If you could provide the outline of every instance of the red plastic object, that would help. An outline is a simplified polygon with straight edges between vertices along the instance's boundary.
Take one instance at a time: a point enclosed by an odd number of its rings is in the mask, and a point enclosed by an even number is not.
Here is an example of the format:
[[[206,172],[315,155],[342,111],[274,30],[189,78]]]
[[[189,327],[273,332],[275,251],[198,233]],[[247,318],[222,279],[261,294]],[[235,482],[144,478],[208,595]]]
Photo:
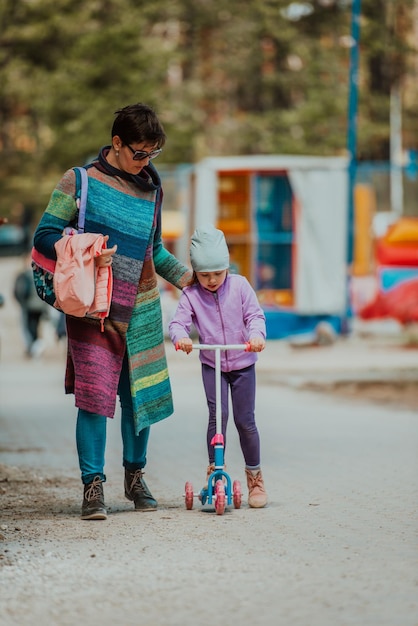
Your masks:
[[[240,481],[236,480],[233,483],[233,500],[234,508],[238,509],[241,507],[242,497],[241,485]]]
[[[225,509],[226,500],[225,487],[222,480],[217,480],[215,487],[215,508],[217,515],[221,515],[224,513]]]
[[[191,483],[192,482],[186,482],[185,487],[185,501],[186,509],[190,511],[193,507],[193,502],[194,496],[193,487]]]
[[[361,309],[358,314],[363,320],[374,319],[390,318],[398,320],[401,324],[405,324],[418,321],[418,279],[405,280],[386,292],[379,292],[373,301]]]
[[[375,251],[376,259],[380,265],[397,266],[409,266],[414,267],[418,266],[418,245],[415,243],[389,243],[383,238],[377,240]]]

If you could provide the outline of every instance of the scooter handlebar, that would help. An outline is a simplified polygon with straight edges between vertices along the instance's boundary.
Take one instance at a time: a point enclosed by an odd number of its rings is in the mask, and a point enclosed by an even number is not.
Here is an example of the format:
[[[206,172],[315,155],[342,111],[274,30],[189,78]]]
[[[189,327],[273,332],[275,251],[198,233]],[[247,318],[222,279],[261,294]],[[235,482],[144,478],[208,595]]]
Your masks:
[[[250,342],[247,342],[243,344],[197,344],[199,343],[192,344],[192,349],[205,350],[214,350],[218,349],[223,350],[243,350],[247,352],[250,351]],[[176,343],[175,346],[176,351],[180,349],[178,343]]]

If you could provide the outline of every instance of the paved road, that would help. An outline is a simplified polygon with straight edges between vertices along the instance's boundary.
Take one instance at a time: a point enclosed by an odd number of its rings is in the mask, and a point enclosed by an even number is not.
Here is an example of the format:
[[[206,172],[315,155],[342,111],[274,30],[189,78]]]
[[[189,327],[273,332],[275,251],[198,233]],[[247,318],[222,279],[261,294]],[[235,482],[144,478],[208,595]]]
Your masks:
[[[176,408],[174,416],[153,428],[146,477],[160,505],[156,514],[135,514],[123,497],[118,418],[109,423],[106,496],[112,514],[104,524],[79,521],[80,490],[74,445],[74,399],[62,393],[63,353],[52,342],[42,361],[25,361],[20,358],[19,336],[11,315],[2,329],[3,351],[0,367],[0,466],[4,474],[22,471],[23,480],[10,483],[18,492],[14,501],[7,483],[0,483],[8,505],[1,519],[0,602],[0,625],[49,624],[63,626],[84,623],[204,626],[215,623],[269,626],[418,626],[418,576],[417,541],[418,519],[418,417],[413,411],[299,390],[301,378],[386,369],[389,357],[398,370],[409,370],[416,359],[411,352],[373,348],[353,341],[318,350],[293,351],[283,342],[270,342],[259,360],[257,419],[261,435],[263,467],[271,504],[265,510],[231,509],[220,517],[196,504],[193,511],[185,511],[182,497],[184,482],[189,479],[200,490],[206,464],[204,440],[205,411],[196,352],[188,356],[167,347]],[[227,463],[230,476],[244,481],[241,455],[234,427],[229,428]]]

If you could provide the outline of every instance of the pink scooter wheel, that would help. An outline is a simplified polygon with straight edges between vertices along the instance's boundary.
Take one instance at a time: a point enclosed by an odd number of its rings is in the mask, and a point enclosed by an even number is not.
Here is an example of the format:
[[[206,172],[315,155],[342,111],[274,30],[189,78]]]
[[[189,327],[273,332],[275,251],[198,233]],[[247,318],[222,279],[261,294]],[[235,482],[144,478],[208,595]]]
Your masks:
[[[215,508],[217,515],[222,515],[225,510],[226,499],[225,488],[224,484],[221,480],[217,480],[215,487]]]
[[[233,483],[233,500],[234,508],[238,509],[241,507],[242,497],[241,485],[240,481],[236,480]]]
[[[191,483],[192,482],[186,482],[185,487],[185,505],[187,510],[191,510],[193,507],[193,500],[194,496],[193,487]]]

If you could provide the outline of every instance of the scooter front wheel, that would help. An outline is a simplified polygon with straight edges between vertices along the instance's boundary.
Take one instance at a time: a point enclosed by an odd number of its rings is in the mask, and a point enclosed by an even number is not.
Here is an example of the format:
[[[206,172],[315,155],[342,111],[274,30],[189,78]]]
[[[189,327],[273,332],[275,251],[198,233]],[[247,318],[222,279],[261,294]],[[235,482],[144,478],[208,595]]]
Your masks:
[[[217,480],[215,487],[215,509],[218,516],[224,514],[226,501],[225,486],[222,480]]]

